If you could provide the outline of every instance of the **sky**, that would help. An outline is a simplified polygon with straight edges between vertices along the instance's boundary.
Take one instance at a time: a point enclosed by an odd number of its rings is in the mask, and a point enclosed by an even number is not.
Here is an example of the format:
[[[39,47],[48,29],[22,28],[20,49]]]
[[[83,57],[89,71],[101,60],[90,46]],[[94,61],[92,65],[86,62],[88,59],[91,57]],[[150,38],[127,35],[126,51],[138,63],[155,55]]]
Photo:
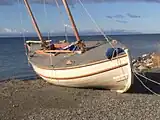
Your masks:
[[[101,29],[105,31],[118,30],[133,31],[145,33],[160,33],[160,1],[158,0],[85,0],[81,0],[85,7],[96,22],[96,23]],[[41,32],[64,32],[64,24],[69,26],[66,27],[67,31],[72,31],[69,20],[63,5],[59,2],[60,9],[56,6],[54,0],[28,0],[29,2]],[[31,22],[30,16],[29,16],[24,4],[23,4],[22,0],[0,0],[0,33],[5,32],[10,33],[23,31],[28,32],[35,32]],[[86,13],[83,7],[79,4],[79,0],[69,0],[70,8],[76,24],[79,31],[97,31],[96,25],[92,22],[90,18]]]

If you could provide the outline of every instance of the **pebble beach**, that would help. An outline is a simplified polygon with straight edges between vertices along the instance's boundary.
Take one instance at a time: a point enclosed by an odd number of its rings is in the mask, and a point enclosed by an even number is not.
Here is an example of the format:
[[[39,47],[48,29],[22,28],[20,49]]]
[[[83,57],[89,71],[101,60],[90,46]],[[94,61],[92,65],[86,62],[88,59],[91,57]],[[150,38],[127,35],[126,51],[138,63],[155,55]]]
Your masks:
[[[126,93],[120,94],[112,91],[95,89],[87,89],[71,88],[55,86],[48,83],[40,79],[35,80],[29,80],[25,81],[17,80],[4,81],[0,83],[0,119],[3,120],[160,120],[160,96],[155,95],[151,93],[141,85],[141,83],[135,80],[134,84],[130,90]],[[153,86],[153,84],[145,80],[144,83],[156,91],[157,93],[160,92],[159,86]],[[152,77],[156,75],[150,75]],[[158,77],[158,75],[155,76]]]

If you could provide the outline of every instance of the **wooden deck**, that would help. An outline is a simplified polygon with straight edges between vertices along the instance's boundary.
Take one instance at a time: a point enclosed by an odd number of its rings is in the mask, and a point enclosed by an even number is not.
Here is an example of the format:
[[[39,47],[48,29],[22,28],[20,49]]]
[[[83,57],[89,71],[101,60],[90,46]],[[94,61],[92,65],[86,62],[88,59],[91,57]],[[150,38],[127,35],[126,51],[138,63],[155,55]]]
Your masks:
[[[66,53],[62,53],[55,56],[51,53],[45,54],[36,54],[32,57],[29,58],[30,62],[33,62],[31,63],[41,67],[50,68],[57,68],[68,67],[82,65],[102,60],[106,60],[108,58],[105,55],[107,48],[111,47],[108,42],[104,41],[87,41],[85,43],[88,49],[89,50],[82,54]],[[71,64],[67,64],[67,62],[70,63],[71,61]],[[34,50],[37,48],[33,48]],[[35,47],[34,45],[33,47]],[[120,47],[119,45],[118,47]]]

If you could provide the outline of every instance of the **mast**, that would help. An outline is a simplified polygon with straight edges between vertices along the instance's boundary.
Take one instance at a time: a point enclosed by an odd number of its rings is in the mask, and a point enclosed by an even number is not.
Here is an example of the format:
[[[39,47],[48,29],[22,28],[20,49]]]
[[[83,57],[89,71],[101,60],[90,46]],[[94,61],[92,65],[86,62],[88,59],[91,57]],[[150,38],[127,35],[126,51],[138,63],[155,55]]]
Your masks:
[[[33,26],[36,31],[39,38],[42,43],[42,46],[45,47],[46,43],[44,39],[43,41],[42,35],[37,24],[32,12],[28,2],[28,0],[24,0],[24,2],[29,14],[31,17],[32,22]]]
[[[62,0],[63,3],[69,17],[70,21],[72,25],[72,27],[74,31],[74,33],[76,37],[77,41],[80,41],[80,37],[77,29],[74,21],[70,10],[66,0]]]

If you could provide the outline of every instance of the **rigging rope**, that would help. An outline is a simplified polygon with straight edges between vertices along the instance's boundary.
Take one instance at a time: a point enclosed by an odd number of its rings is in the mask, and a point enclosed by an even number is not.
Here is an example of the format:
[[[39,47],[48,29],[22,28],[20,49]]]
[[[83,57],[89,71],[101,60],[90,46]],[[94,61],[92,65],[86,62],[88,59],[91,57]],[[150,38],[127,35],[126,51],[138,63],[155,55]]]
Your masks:
[[[79,0],[79,2],[85,11],[92,21],[96,26],[99,31],[100,33],[101,31],[101,33],[110,45],[114,48],[114,47],[111,43],[108,38],[103,31],[96,22],[88,11],[83,4],[81,0]]]
[[[22,29],[22,34],[23,40],[25,47],[25,53],[27,57],[28,53],[27,55],[27,49],[25,43],[26,39],[25,38],[25,32],[24,34],[25,29],[23,27],[22,12],[20,9],[20,0],[17,0],[18,4],[18,8],[20,12],[19,13],[20,21]]]
[[[45,17],[47,20],[48,18],[46,7],[46,0],[43,0],[44,7],[44,11]],[[50,34],[49,30],[47,35],[48,37],[48,41],[50,38],[49,34],[50,36],[49,32]],[[47,23],[46,20],[45,23]]]
[[[19,11],[19,16],[22,29],[22,33],[23,41],[25,52],[25,53],[28,59],[28,53],[27,50],[26,41],[25,32],[24,34],[25,29],[23,27],[22,12],[20,8],[20,0],[17,0],[18,4],[18,8],[20,12]],[[30,66],[29,62],[27,58],[27,62],[28,66]]]
[[[66,30],[67,24],[66,25],[63,17],[62,12],[59,5],[57,0],[55,0],[56,5],[59,11],[61,17],[61,21],[64,26],[65,33],[65,37],[68,42],[67,28]]]
[[[48,16],[46,8],[46,0],[43,0],[44,8],[45,20],[46,18],[45,23],[47,23],[46,20],[48,20]],[[53,65],[52,54],[50,51],[50,65]],[[48,30],[48,40],[50,40],[50,33],[49,35],[50,32]],[[51,49],[51,46],[50,47]]]
[[[107,37],[103,31],[96,22],[88,11],[86,7],[85,9],[85,7],[81,0],[79,0],[79,2],[85,11],[92,21],[96,26],[97,29],[96,30],[100,32],[111,46],[111,47],[115,48],[114,47],[110,41],[109,39],[113,40],[112,39],[112,38],[108,36]],[[124,47],[125,48],[127,47],[119,41],[120,45]]]

